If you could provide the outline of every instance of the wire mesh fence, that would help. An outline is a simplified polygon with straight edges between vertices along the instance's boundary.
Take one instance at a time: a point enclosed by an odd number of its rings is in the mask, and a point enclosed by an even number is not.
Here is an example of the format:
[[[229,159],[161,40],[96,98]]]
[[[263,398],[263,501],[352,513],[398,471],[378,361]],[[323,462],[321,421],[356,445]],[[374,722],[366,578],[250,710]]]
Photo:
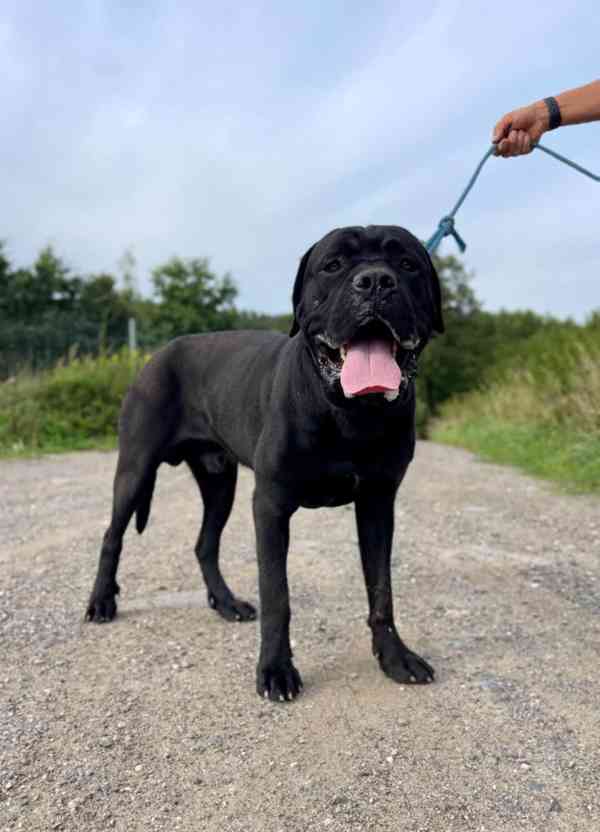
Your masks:
[[[111,330],[88,321],[75,321],[70,317],[63,320],[55,318],[33,324],[5,321],[0,322],[0,380],[5,380],[14,376],[23,371],[38,372],[53,366],[60,362],[68,363],[74,356],[93,355],[115,352],[129,344],[129,336],[127,324],[122,331]],[[139,325],[136,329],[136,346],[142,349],[153,349],[160,345],[156,335],[147,335]]]

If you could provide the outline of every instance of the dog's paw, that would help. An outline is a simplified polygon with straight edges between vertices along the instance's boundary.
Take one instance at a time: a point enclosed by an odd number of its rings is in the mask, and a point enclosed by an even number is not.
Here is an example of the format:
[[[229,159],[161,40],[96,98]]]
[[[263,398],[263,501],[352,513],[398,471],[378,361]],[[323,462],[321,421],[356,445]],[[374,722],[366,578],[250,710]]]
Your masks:
[[[435,671],[425,660],[404,646],[397,645],[392,651],[388,650],[378,655],[379,663],[384,673],[396,682],[403,684],[426,684],[434,681]]]
[[[290,659],[265,667],[257,666],[257,692],[259,696],[275,701],[290,701],[296,698],[303,688],[301,677]]]
[[[87,606],[85,616],[86,621],[98,623],[103,623],[111,621],[115,618],[117,611],[116,595],[120,592],[119,587],[116,583],[111,591],[93,591]]]
[[[226,599],[220,600],[213,593],[209,592],[208,597],[208,602],[211,608],[213,609],[227,621],[250,621],[255,620],[257,616],[256,609],[250,604],[232,596]]]

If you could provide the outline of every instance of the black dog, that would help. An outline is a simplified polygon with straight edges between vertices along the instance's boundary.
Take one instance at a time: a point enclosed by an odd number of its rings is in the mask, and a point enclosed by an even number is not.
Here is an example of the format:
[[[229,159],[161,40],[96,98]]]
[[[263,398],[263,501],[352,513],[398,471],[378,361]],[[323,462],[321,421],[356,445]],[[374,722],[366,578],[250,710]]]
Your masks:
[[[187,463],[199,486],[204,504],[204,518],[195,551],[207,586],[209,604],[227,620],[252,620],[256,614],[254,608],[234,596],[221,575],[218,562],[220,536],[232,508],[238,462],[255,470],[254,504],[261,612],[261,647],[257,670],[257,692],[273,700],[294,699],[303,685],[293,662],[289,639],[290,609],[286,570],[290,517],[298,507],[340,506],[354,501],[361,557],[368,597],[373,650],[384,672],[397,682],[430,682],[435,671],[401,641],[394,625],[390,569],[396,491],[414,454],[415,362],[433,332],[443,332],[439,281],[427,252],[412,234],[396,226],[347,227],[330,232],[302,257],[293,292],[294,320],[290,336],[264,332],[229,332],[179,337],[157,353],[141,372],[125,398],[120,421],[120,449],[115,479],[112,520],[103,540],[97,577],[87,609],[87,619],[102,622],[116,615],[116,576],[123,535],[134,511],[138,533],[146,527],[158,465]]]

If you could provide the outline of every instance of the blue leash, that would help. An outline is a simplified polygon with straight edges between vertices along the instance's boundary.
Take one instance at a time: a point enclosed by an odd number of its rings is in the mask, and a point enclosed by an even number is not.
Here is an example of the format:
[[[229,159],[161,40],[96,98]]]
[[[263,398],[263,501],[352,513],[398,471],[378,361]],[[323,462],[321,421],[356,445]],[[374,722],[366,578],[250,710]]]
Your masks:
[[[442,241],[447,236],[452,236],[456,242],[461,253],[466,250],[466,244],[456,230],[454,222],[456,214],[474,185],[484,165],[490,156],[495,155],[496,146],[492,145],[483,157],[451,212],[440,220],[438,228],[425,245],[430,254],[434,254]],[[600,182],[600,177],[569,159],[544,146],[537,144],[536,148],[544,152],[597,182]]]

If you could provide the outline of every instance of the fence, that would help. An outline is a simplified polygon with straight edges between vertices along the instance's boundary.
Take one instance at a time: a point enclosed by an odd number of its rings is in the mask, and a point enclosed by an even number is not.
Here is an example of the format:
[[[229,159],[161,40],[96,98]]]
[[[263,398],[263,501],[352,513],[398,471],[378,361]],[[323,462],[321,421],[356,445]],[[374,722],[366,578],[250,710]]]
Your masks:
[[[122,332],[107,329],[89,321],[74,321],[71,316],[62,320],[56,319],[31,324],[4,321],[0,322],[0,380],[4,380],[24,370],[34,372],[49,368],[60,361],[67,361],[75,355],[97,355],[103,352],[113,352],[130,344],[130,332],[126,322]],[[146,335],[137,327],[136,342],[138,347],[151,349],[159,346],[155,336]]]

